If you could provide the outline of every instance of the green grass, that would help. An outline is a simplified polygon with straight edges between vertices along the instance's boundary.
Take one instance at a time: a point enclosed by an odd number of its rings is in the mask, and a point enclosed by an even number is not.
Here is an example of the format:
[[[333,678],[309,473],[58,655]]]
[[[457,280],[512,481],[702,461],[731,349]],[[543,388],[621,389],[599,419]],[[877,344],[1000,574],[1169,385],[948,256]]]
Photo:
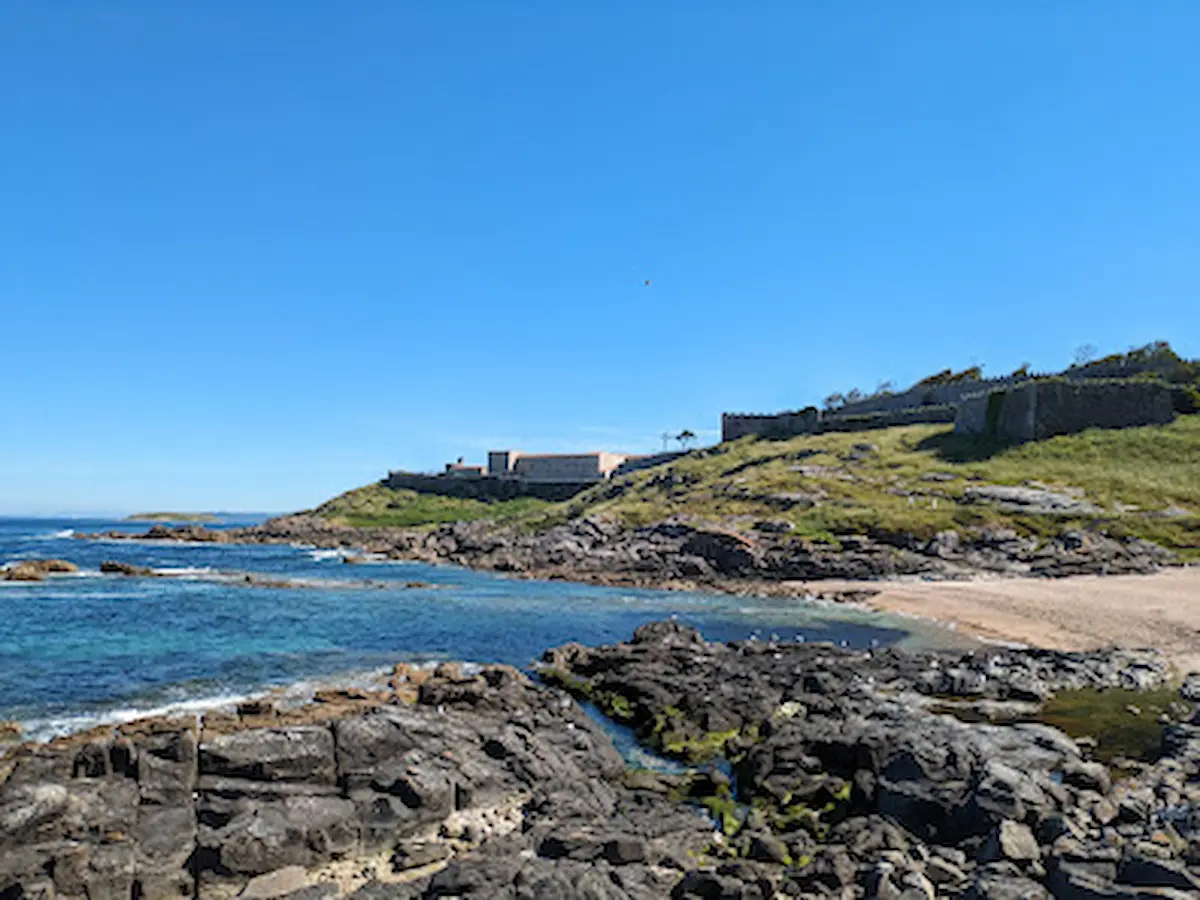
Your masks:
[[[1113,689],[1103,691],[1091,689],[1061,692],[1047,702],[1036,720],[1057,727],[1073,737],[1093,737],[1097,742],[1095,757],[1107,763],[1116,757],[1152,761],[1159,757],[1164,727],[1158,718],[1179,704],[1180,699],[1177,687],[1168,686],[1152,691],[1140,691]]]
[[[394,490],[377,483],[344,493],[313,510],[316,514],[334,521],[357,527],[408,527],[432,525],[459,521],[490,520],[503,521],[534,514],[548,505],[545,501],[529,498],[490,502],[420,493],[409,490]]]
[[[837,547],[841,536],[857,534],[910,534],[924,539],[949,528],[970,534],[985,526],[1014,528],[1019,533],[1047,538],[1072,528],[1093,529],[1119,537],[1140,536],[1178,552],[1183,559],[1200,561],[1200,416],[1183,416],[1171,425],[1115,430],[1096,430],[1011,447],[956,433],[947,425],[920,425],[854,433],[834,433],[779,441],[749,438],[722,444],[594,487],[561,504],[525,499],[491,503],[390,490],[377,484],[345,494],[315,510],[321,515],[357,526],[415,526],[487,518],[535,532],[583,515],[612,516],[631,526],[647,525],[672,517],[746,530],[763,518],[791,523],[791,541]],[[1078,488],[1102,513],[1077,516],[1038,515],[1007,512],[989,504],[960,503],[965,489],[972,484],[1022,484],[1035,481],[1051,488]],[[813,503],[787,507],[786,495],[809,496]],[[860,444],[875,445],[876,451],[855,451]]]
[[[1200,416],[1185,416],[1170,425],[1118,430],[1098,430],[1010,447],[954,433],[949,426],[920,425],[849,434],[829,434],[778,441],[744,438],[591,489],[565,503],[551,505],[521,520],[526,527],[540,528],[578,515],[610,515],[636,527],[676,516],[746,528],[763,518],[790,521],[794,540],[836,545],[838,535],[889,532],[929,537],[946,528],[969,532],[985,526],[1008,526],[1023,534],[1052,535],[1069,528],[1095,528],[1119,536],[1141,536],[1180,552],[1186,558],[1200,558]],[[1036,481],[1050,488],[1080,488],[1102,514],[1077,516],[1034,515],[1006,512],[990,504],[961,504],[964,489],[972,484],[1022,484]],[[814,505],[783,508],[783,495],[810,495]],[[855,452],[855,444],[875,444],[877,452]],[[1186,510],[1186,515],[1163,515],[1170,508]],[[929,475],[950,476],[948,481],[928,480]]]
[[[942,706],[935,709],[966,722],[1011,723],[1026,722],[1052,725],[1075,739],[1089,738],[1095,741],[1094,758],[1107,764],[1118,758],[1152,762],[1160,756],[1165,724],[1160,718],[1164,716],[1170,721],[1184,721],[1191,713],[1190,704],[1182,702],[1177,686],[1167,685],[1148,691],[1090,688],[1062,691],[1046,701],[1037,713],[992,717],[964,707]]]
[[[208,513],[157,512],[147,512],[134,514],[126,517],[126,521],[148,521],[198,523],[209,524],[219,522],[218,516]]]

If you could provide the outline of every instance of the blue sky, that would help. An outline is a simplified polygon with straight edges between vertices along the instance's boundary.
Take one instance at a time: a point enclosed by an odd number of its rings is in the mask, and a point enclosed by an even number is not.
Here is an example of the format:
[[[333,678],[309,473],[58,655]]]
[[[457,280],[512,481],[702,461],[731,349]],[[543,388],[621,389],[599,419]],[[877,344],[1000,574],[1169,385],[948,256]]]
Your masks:
[[[989,371],[1060,368],[1084,342],[1106,353],[1159,338],[1200,356],[1199,6],[1193,2],[1061,3],[585,2],[107,2],[55,4],[15,0],[0,7],[0,513],[126,511],[144,508],[287,510],[307,506],[395,467],[430,469],[459,454],[481,461],[487,448],[655,450],[663,430],[689,428],[713,439],[722,412],[802,407],[836,390],[913,381],[938,368],[980,363]]]

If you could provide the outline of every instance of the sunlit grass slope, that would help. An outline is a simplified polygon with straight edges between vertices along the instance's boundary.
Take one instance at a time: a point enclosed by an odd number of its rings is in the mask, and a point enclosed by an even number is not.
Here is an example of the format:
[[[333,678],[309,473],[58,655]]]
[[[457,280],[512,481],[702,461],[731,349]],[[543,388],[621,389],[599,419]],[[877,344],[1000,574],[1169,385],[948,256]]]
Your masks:
[[[944,529],[974,530],[984,526],[1009,526],[1023,533],[1050,534],[1077,527],[1098,528],[1110,534],[1143,536],[1200,559],[1200,416],[1192,415],[1168,425],[1119,430],[1096,430],[1008,448],[954,433],[948,426],[909,426],[869,432],[829,434],[776,441],[748,438],[694,453],[671,464],[628,476],[539,513],[542,522],[586,514],[609,514],[631,524],[644,524],[680,515],[734,524],[759,518],[790,521],[797,537],[834,542],[836,535],[888,532],[928,537]],[[1079,488],[1100,513],[1055,515],[1008,512],[990,503],[964,502],[964,492],[973,485],[1032,485],[1053,489]]]
[[[376,483],[344,493],[320,506],[313,512],[331,520],[358,527],[405,527],[484,519],[505,520],[534,513],[549,505],[543,501],[527,498],[491,503],[419,493],[409,490],[393,490]]]
[[[1170,425],[1118,430],[1096,430],[1008,448],[954,433],[948,426],[910,426],[875,431],[800,437],[783,441],[748,438],[695,452],[671,463],[598,485],[567,502],[554,504],[528,499],[490,503],[391,490],[376,484],[346,493],[315,510],[323,516],[357,526],[412,526],[481,519],[511,522],[533,531],[582,515],[606,515],[637,527],[676,516],[727,527],[748,527],[764,519],[791,522],[793,539],[832,543],[849,534],[910,534],[923,539],[949,528],[969,533],[984,527],[1011,527],[1021,533],[1050,536],[1071,528],[1095,529],[1115,536],[1138,535],[1180,552],[1185,558],[1200,559],[1200,417],[1192,414]],[[1075,489],[1099,511],[1056,514],[1009,511],[987,502],[968,502],[968,488],[983,485],[1031,485],[1059,491]]]

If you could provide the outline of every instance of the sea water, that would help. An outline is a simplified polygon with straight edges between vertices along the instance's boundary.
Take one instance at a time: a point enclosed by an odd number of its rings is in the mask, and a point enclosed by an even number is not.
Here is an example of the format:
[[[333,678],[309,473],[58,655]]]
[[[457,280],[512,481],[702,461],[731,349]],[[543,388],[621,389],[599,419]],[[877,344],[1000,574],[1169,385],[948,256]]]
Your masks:
[[[697,627],[708,639],[826,640],[854,647],[961,644],[964,640],[935,628],[852,607],[802,601],[608,587],[509,578],[448,566],[389,561],[348,566],[342,552],[285,545],[186,544],[156,541],[79,540],[76,534],[116,529],[142,533],[147,524],[96,520],[0,518],[0,563],[59,557],[80,566],[80,572],[33,583],[0,582],[0,719],[22,722],[29,737],[41,738],[154,713],[195,710],[227,703],[273,687],[352,682],[401,662],[425,663],[448,659],[529,667],[547,648],[573,641],[592,645],[627,640],[642,623],[671,616]],[[103,560],[116,560],[170,574],[170,578],[101,575]],[[242,573],[304,585],[285,588],[244,583]]]

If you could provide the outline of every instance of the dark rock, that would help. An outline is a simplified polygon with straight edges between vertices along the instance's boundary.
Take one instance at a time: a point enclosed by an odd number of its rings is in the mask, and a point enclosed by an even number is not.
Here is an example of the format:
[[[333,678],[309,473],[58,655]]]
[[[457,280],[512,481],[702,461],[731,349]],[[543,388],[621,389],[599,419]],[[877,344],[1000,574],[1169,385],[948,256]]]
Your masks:
[[[631,644],[596,648],[567,645],[546,653],[560,685],[598,699],[665,752],[690,759],[731,753],[728,762],[678,775],[627,771],[606,736],[558,689],[539,688],[514,669],[487,666],[472,676],[451,665],[426,678],[415,706],[390,698],[275,711],[269,727],[247,727],[257,715],[209,717],[198,741],[194,727],[146,724],[42,747],[18,747],[0,761],[0,896],[61,897],[219,898],[269,888],[271,873],[290,866],[313,870],[334,864],[344,876],[391,878],[373,867],[388,859],[404,883],[368,882],[360,900],[449,897],[596,898],[851,896],[928,900],[937,895],[991,898],[1078,896],[1146,898],[1193,892],[1200,854],[1200,760],[1181,742],[1178,754],[1129,770],[1115,787],[1100,764],[1083,762],[1076,742],[1049,726],[959,721],[929,709],[943,686],[978,704],[1009,708],[1012,696],[1073,688],[1162,683],[1157,657],[1128,651],[1075,654],[1004,650],[919,654],[761,641],[707,644],[694,629],[668,621],[642,627]],[[323,900],[333,888],[307,879],[273,887],[271,897]],[[608,540],[603,531],[580,529],[570,539],[584,547]],[[684,528],[652,539],[682,541],[694,532]],[[455,531],[459,547],[475,538]]]
[[[969,889],[962,895],[965,900],[1053,900],[1053,895],[1039,883],[1022,875],[1010,868],[1000,867],[985,867],[977,873]]]
[[[43,581],[49,574],[72,573],[78,571],[78,566],[65,560],[53,559],[45,560],[23,560],[0,569],[0,580],[17,581]]]
[[[450,858],[453,854],[453,850],[444,842],[430,841],[408,841],[402,843],[395,849],[391,861],[393,870],[397,872],[424,866]]]
[[[748,894],[743,883],[735,878],[708,872],[690,872],[671,891],[671,900],[748,900],[752,895]],[[752,896],[762,897],[760,893]]]
[[[244,900],[269,900],[290,895],[305,888],[308,884],[307,874],[304,868],[297,866],[287,866],[256,877],[250,880],[238,896]]]
[[[131,577],[146,577],[154,575],[153,569],[134,565],[117,561],[106,560],[102,562],[99,567],[101,572],[107,574],[118,574]]]
[[[1027,825],[1009,820],[1001,821],[990,836],[981,853],[981,862],[990,862],[1000,860],[1007,860],[1017,862],[1031,862],[1040,859],[1040,849],[1036,839]]]
[[[624,835],[612,838],[605,842],[602,852],[605,859],[615,865],[622,865],[647,861],[648,849],[645,839]]]
[[[1111,779],[1107,767],[1100,763],[1077,761],[1073,761],[1063,768],[1062,775],[1064,783],[1081,789],[1107,793],[1111,787]]]
[[[265,781],[304,781],[331,784],[335,781],[334,741],[329,728],[314,726],[299,726],[290,728],[248,730],[205,742],[200,749],[199,768],[200,774]]]
[[[1167,887],[1196,892],[1200,896],[1200,879],[1188,871],[1186,866],[1180,861],[1141,856],[1133,856],[1123,861],[1119,868],[1117,879],[1118,883],[1149,887]]]
[[[780,839],[769,833],[761,833],[753,835],[748,848],[747,856],[751,859],[782,864],[789,862],[790,858],[787,847]]]
[[[1183,699],[1190,702],[1200,702],[1200,672],[1192,672],[1187,675],[1182,684],[1180,690],[1180,694]]]
[[[695,531],[682,545],[681,552],[704,559],[714,570],[723,575],[746,575],[759,567],[762,549],[746,538],[733,532]]]
[[[699,631],[691,626],[687,626],[673,620],[666,620],[653,622],[639,627],[635,630],[631,643],[635,644],[691,645],[704,646],[704,641]]]

